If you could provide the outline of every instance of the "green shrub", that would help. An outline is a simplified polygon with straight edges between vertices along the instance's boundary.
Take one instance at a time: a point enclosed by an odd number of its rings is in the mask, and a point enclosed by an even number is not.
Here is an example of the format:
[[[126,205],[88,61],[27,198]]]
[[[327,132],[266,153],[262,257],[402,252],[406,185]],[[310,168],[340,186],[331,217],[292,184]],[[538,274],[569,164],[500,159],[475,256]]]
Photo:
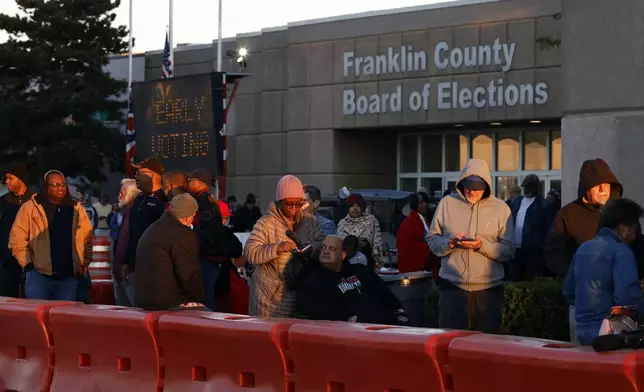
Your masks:
[[[506,283],[504,287],[505,291],[504,305],[502,311],[502,319],[501,332],[505,334],[565,341],[569,341],[568,312],[568,304],[562,293],[562,279],[540,278],[532,282]],[[425,322],[428,327],[438,327],[439,301],[439,290],[431,290],[426,297]]]

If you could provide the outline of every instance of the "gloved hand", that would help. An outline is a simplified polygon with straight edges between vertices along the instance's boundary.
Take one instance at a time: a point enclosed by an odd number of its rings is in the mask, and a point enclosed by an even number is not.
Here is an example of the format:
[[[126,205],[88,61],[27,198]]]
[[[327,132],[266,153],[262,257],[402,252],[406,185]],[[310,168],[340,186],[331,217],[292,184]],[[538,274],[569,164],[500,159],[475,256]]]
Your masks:
[[[357,322],[357,316],[355,315],[351,317],[348,320],[348,322],[354,323]]]
[[[405,326],[409,325],[409,319],[404,309],[398,309],[395,313],[395,317],[399,325]]]

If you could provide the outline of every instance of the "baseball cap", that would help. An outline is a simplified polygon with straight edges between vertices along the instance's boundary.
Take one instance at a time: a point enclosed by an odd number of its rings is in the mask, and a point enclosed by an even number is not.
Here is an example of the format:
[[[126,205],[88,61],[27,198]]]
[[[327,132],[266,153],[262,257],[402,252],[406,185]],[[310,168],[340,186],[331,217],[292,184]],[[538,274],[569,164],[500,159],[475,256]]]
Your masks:
[[[462,184],[464,188],[475,190],[486,190],[488,187],[487,183],[480,177],[476,176],[469,176],[462,180]]]
[[[225,218],[229,217],[232,215],[230,211],[228,203],[225,202],[221,200],[217,200],[218,203],[221,215]]]
[[[181,219],[187,218],[192,216],[196,213],[198,209],[198,205],[195,199],[188,193],[185,193],[174,196],[170,202],[170,211],[176,218]]]
[[[203,168],[199,168],[188,174],[189,179],[195,179],[200,181],[209,186],[213,185],[212,184],[212,178],[211,174],[205,169]]]
[[[132,166],[136,168],[137,169],[147,169],[159,175],[163,175],[164,173],[164,168],[162,164],[157,160],[154,158],[146,158],[141,162]]]

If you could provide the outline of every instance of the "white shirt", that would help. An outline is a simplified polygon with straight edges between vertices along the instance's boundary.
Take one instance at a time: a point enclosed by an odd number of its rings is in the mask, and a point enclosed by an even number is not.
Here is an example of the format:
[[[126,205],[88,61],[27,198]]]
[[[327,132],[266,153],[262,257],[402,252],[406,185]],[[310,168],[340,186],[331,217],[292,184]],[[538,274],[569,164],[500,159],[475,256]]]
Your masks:
[[[425,231],[425,235],[426,237],[429,231],[429,229],[426,220],[422,214],[418,213],[419,217],[420,217],[421,221],[423,224]]]
[[[525,221],[526,213],[529,207],[531,206],[535,199],[535,197],[529,198],[524,196],[521,201],[521,205],[517,214],[515,226],[515,235],[514,242],[516,247],[521,247],[522,243],[522,237],[523,229]]]

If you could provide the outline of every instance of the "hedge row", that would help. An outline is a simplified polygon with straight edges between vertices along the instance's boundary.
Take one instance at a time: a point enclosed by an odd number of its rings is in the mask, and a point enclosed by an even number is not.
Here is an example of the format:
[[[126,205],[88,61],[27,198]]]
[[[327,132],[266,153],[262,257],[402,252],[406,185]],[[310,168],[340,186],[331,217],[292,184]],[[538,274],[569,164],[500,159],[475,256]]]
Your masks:
[[[568,310],[568,304],[562,293],[562,279],[540,278],[532,282],[506,283],[504,305],[502,311],[502,319],[501,332],[505,334],[563,341],[569,341]],[[426,325],[430,327],[438,327],[439,301],[439,290],[432,290],[427,294],[425,311]]]

